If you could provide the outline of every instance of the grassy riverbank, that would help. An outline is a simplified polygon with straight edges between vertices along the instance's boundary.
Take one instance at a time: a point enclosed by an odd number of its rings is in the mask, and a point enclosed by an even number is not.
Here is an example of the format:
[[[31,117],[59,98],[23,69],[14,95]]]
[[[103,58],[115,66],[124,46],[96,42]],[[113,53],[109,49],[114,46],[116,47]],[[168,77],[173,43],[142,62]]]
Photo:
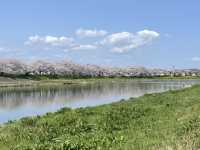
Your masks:
[[[178,91],[173,91],[157,94],[150,94],[137,98],[131,98],[127,101],[121,101],[116,103],[89,108],[71,109],[65,108],[55,113],[49,113],[43,116],[25,118],[18,121],[5,124],[0,127],[0,149],[5,150],[10,149],[25,150],[47,150],[51,149],[60,150],[71,149],[75,150],[82,149],[100,149],[104,150],[109,149],[118,150],[116,149],[134,150],[164,149],[178,149],[182,150],[195,149],[200,149],[200,86],[196,86]]]
[[[0,87],[11,87],[30,86],[43,86],[48,85],[46,86],[53,85],[61,85],[66,84],[64,85],[77,84],[82,84],[93,83],[101,81],[105,81],[109,80],[110,81],[114,81],[132,80],[150,80],[148,79],[155,80],[179,80],[179,79],[183,80],[194,79],[200,79],[200,77],[178,77],[145,77],[147,78],[140,77],[142,78],[136,77],[111,77],[102,77],[96,78],[98,77],[90,78],[73,78],[75,79],[69,78],[49,78],[45,76],[33,77],[35,78],[23,77],[18,78],[4,77],[0,76]]]
[[[104,80],[106,80],[109,78],[98,78],[100,79],[95,78],[79,79],[66,79],[62,78],[56,79],[43,78],[39,79],[35,80],[37,79],[18,78],[1,77],[0,78],[0,87],[12,87],[29,86],[43,86],[48,85],[46,86],[53,85],[51,86],[58,85],[64,85],[77,84],[81,84],[92,83]],[[115,80],[114,77],[113,80]],[[110,78],[109,80],[111,80]]]

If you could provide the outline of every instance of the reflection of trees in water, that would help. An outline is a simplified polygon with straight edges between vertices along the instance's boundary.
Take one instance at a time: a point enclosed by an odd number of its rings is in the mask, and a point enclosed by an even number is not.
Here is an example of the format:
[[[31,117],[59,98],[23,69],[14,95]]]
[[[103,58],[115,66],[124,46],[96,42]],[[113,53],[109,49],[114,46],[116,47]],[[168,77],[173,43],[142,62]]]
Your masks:
[[[0,109],[9,108],[14,108],[25,105],[30,105],[37,106],[48,105],[54,103],[59,103],[63,104],[69,102],[76,102],[86,100],[99,100],[102,98],[107,98],[115,96],[133,97],[140,96],[146,93],[159,92],[167,90],[177,89],[178,88],[183,87],[183,84],[189,84],[190,82],[152,82],[144,82],[140,81],[136,82],[135,81],[113,82],[108,81],[104,82],[99,82],[94,84],[80,85],[63,86],[47,87],[32,87],[10,88],[0,88]]]

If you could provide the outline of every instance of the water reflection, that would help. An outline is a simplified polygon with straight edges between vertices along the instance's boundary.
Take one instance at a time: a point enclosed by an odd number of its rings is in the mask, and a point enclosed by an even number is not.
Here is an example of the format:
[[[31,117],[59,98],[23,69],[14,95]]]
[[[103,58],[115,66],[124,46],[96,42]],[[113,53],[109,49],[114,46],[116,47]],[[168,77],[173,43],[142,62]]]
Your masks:
[[[92,106],[101,104],[110,103],[119,100],[123,98],[134,97],[140,96],[146,93],[160,92],[168,90],[180,89],[186,86],[196,84],[200,82],[200,81],[196,80],[184,80],[168,81],[142,80],[138,81],[130,80],[125,81],[120,81],[116,82],[110,81],[99,82],[94,84],[81,85],[68,85],[58,86],[50,87],[52,86],[38,87],[2,88],[0,88],[0,122],[4,122],[9,120],[31,115],[42,114],[49,111],[54,111],[60,108],[65,106],[74,108],[79,107]]]

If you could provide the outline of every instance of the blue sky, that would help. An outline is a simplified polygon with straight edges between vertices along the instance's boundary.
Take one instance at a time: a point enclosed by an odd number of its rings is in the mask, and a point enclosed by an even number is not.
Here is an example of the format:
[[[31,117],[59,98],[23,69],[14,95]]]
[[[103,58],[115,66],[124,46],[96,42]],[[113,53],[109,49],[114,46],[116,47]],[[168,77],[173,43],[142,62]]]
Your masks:
[[[200,23],[199,19],[200,13],[200,1],[196,0],[187,1],[179,0],[168,0],[166,1],[156,0],[83,0],[20,0],[16,1],[6,0],[0,0],[0,59],[15,58],[28,60],[43,59],[59,60],[64,59],[68,59],[78,63],[123,66],[131,66],[129,65],[139,66],[169,68],[173,66],[177,68],[195,68],[200,67]]]

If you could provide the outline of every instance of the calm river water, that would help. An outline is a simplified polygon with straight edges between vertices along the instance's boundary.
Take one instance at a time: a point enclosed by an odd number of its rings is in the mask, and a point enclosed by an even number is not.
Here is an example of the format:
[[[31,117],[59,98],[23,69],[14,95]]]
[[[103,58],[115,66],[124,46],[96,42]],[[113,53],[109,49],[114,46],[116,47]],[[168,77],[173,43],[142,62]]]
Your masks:
[[[0,123],[6,122],[9,120],[14,120],[23,117],[27,116],[43,114],[47,112],[52,112],[57,110],[63,107],[70,107],[74,108],[81,107],[92,106],[114,102],[122,99],[126,99],[130,97],[136,97],[141,96],[147,93],[163,92],[163,91],[179,89],[200,83],[200,80],[136,80],[130,80],[120,81],[115,80],[113,81],[103,81],[91,84],[79,85],[52,86],[38,87],[30,87],[0,88]]]

